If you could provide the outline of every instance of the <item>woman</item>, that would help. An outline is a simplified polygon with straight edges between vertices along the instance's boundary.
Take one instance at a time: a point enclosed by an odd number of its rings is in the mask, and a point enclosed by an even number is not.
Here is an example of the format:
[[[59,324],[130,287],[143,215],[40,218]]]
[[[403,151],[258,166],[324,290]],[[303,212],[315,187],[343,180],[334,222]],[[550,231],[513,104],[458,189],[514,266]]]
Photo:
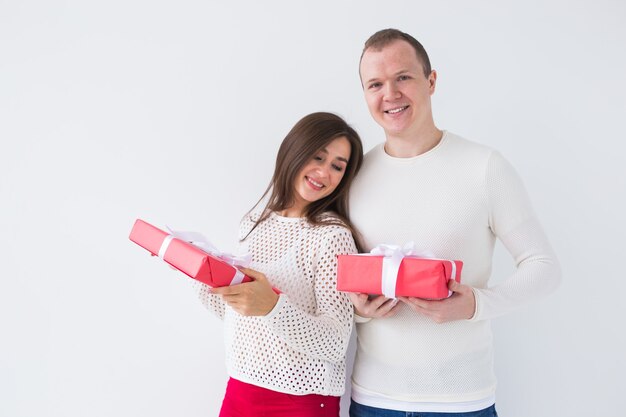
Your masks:
[[[362,145],[358,134],[338,116],[328,113],[313,113],[300,120],[287,135],[279,148],[273,179],[257,205],[242,219],[240,233],[242,246],[252,254],[252,269],[241,269],[254,281],[228,287],[214,288],[203,286],[200,296],[205,305],[225,321],[226,365],[230,376],[220,416],[339,416],[339,399],[345,387],[345,356],[353,321],[353,308],[347,296],[336,291],[336,258],[338,254],[357,253],[356,234],[348,219],[348,193],[350,185],[362,163]],[[280,295],[273,291],[272,286],[281,290]]]

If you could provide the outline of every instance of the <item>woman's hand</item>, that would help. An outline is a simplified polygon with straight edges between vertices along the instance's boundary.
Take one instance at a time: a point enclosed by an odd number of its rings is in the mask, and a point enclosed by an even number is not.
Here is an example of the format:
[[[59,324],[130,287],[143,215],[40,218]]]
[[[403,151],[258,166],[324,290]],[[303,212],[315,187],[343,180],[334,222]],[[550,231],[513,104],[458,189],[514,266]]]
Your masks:
[[[247,268],[240,268],[241,272],[252,278],[253,281],[235,285],[216,288],[211,288],[211,293],[221,295],[224,302],[232,308],[238,313],[244,316],[263,316],[268,314],[274,307],[278,301],[279,296],[275,293],[265,275],[257,271]]]

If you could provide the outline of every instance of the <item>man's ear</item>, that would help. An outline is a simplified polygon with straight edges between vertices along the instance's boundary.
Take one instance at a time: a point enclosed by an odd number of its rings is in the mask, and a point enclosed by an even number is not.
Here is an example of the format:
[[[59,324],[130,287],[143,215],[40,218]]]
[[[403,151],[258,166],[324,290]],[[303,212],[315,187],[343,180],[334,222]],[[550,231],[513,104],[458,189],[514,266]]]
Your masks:
[[[436,84],[437,78],[437,72],[434,70],[432,70],[428,77],[430,93],[432,95],[435,91]]]

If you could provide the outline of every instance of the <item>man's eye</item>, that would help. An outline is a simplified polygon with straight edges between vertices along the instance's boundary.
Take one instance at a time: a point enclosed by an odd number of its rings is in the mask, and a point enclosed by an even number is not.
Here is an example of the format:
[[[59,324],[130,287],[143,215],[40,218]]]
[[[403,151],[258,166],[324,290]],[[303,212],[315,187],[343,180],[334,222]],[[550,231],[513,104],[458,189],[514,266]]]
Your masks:
[[[398,79],[400,81],[402,81],[410,79],[411,78],[407,75],[401,75],[403,76],[399,76]]]
[[[369,89],[379,88],[381,85],[381,83],[373,83],[369,85]]]

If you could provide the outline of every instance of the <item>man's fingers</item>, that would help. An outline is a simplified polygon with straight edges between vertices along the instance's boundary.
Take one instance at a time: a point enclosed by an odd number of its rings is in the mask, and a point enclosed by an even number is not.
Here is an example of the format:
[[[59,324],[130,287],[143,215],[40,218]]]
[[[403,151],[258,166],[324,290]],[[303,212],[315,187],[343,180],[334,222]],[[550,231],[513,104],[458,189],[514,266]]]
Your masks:
[[[391,307],[383,316],[383,318],[391,317],[391,316],[395,315],[398,310],[398,299],[396,299],[390,303]]]
[[[428,309],[432,302],[427,300],[422,299],[413,297],[399,297],[400,300],[414,307],[424,309]]]
[[[378,309],[384,304],[387,302],[394,300],[386,297],[382,295],[378,295],[370,300],[370,304],[372,308]]]
[[[356,313],[360,316],[370,318],[383,317],[387,317],[395,314],[397,305],[399,300],[388,298],[382,295],[372,296],[362,293],[348,293],[351,300],[355,307]]]
[[[450,291],[457,292],[462,292],[463,286],[460,284],[455,280],[451,279],[448,283],[448,288]]]
[[[387,314],[396,307],[399,301],[399,299],[387,299],[385,302],[378,307],[379,313],[386,315]]]
[[[367,301],[368,296],[366,295],[368,294],[358,293],[348,293],[348,295],[353,304],[357,306],[358,307],[364,306]]]

